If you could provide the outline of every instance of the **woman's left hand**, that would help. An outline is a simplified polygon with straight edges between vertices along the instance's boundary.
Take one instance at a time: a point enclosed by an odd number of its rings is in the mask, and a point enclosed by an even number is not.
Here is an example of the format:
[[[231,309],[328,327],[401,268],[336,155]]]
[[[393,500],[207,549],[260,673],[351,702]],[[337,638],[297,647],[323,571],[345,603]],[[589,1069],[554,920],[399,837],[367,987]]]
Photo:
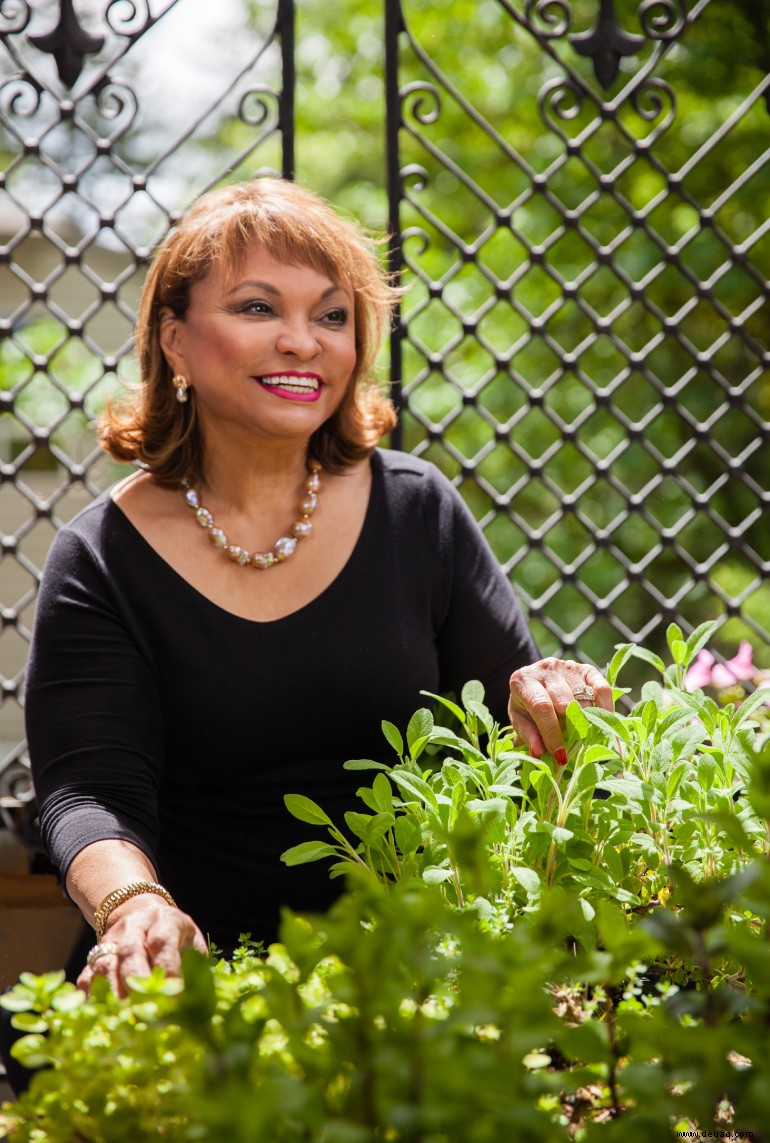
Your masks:
[[[610,711],[614,709],[611,686],[595,667],[570,660],[547,658],[515,671],[510,678],[509,716],[513,727],[534,757],[539,758],[547,751],[559,765],[565,765],[568,760],[563,734],[565,711],[570,702],[576,700],[583,705],[591,705]]]

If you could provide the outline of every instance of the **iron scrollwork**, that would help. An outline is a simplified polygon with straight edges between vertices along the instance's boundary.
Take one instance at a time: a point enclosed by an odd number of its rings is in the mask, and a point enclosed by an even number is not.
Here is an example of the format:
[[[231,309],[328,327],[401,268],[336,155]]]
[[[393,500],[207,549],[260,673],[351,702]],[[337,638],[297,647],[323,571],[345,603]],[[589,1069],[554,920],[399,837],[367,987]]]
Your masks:
[[[686,0],[642,0],[637,12],[642,34],[632,33],[621,26],[617,14],[614,0],[599,0],[599,8],[595,25],[590,31],[571,33],[572,13],[569,0],[528,0],[525,11],[527,21],[534,32],[542,41],[553,41],[565,37],[579,55],[591,60],[596,80],[604,90],[609,89],[617,78],[622,60],[640,54],[647,40],[662,42],[672,41],[682,33],[687,21]]]
[[[625,57],[636,55],[644,45],[645,40],[643,36],[629,33],[622,29],[618,22],[614,6],[614,0],[600,0],[600,8],[596,26],[591,32],[573,35],[569,37],[571,43],[579,54],[592,60],[596,79],[604,89],[608,89],[617,77],[621,60]]]
[[[41,52],[52,55],[56,62],[60,79],[69,89],[74,86],[82,72],[86,55],[98,53],[104,45],[104,36],[92,36],[80,25],[71,0],[60,0],[59,21],[53,30],[42,35],[29,36],[29,41]]]

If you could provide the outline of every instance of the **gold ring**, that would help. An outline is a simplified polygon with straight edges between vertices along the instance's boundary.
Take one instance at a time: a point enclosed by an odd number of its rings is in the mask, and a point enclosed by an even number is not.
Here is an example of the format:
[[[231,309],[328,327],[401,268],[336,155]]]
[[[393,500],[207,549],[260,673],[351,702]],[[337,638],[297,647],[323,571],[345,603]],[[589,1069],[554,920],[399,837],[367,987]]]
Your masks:
[[[102,943],[98,943],[91,948],[87,955],[87,965],[92,967],[99,958],[104,956],[117,954],[119,950],[117,945],[113,942],[106,942]]]
[[[592,703],[595,701],[595,693],[592,687],[585,685],[581,685],[573,688],[573,692],[574,698],[578,701],[582,699]]]

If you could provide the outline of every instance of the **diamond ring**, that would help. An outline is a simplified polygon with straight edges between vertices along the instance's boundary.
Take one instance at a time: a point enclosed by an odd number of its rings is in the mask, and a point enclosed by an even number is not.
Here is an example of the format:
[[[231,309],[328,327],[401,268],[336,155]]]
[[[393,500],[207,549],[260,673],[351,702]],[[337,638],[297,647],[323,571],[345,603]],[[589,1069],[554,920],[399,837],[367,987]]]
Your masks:
[[[590,703],[593,703],[595,699],[595,693],[592,687],[585,685],[580,685],[573,688],[573,693],[575,700],[585,700]]]
[[[92,966],[101,957],[109,955],[113,955],[118,953],[118,946],[112,942],[105,942],[94,945],[87,954],[87,965]]]

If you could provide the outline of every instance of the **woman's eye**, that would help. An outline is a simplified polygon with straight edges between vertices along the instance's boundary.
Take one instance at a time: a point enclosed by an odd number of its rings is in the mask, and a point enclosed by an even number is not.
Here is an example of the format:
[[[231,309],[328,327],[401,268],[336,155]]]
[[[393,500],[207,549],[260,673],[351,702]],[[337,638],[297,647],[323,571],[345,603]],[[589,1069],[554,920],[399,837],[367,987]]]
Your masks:
[[[332,325],[343,325],[347,322],[348,314],[346,310],[341,308],[337,308],[326,312],[323,316],[323,320]]]
[[[240,312],[248,314],[255,314],[260,315],[273,313],[272,308],[267,302],[256,300],[245,302],[240,308]]]

